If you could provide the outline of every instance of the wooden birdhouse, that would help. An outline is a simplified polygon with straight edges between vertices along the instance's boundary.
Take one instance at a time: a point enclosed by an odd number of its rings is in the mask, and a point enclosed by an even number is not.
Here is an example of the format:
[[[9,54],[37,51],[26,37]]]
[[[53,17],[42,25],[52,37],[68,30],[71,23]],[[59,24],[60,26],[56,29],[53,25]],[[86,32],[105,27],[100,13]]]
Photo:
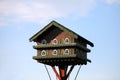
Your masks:
[[[52,21],[41,30],[34,35],[29,39],[31,43],[31,41],[37,42],[35,43],[37,44],[32,47],[37,50],[37,55],[32,57],[34,58],[32,59],[34,59],[41,63],[53,66],[57,65],[57,66],[62,64],[65,65],[74,65],[87,64],[87,61],[92,62],[88,59],[87,58],[87,52],[90,52],[90,49],[87,48],[87,45],[89,45],[93,47],[94,46],[92,42],[91,42],[74,32],[60,24],[55,21]]]

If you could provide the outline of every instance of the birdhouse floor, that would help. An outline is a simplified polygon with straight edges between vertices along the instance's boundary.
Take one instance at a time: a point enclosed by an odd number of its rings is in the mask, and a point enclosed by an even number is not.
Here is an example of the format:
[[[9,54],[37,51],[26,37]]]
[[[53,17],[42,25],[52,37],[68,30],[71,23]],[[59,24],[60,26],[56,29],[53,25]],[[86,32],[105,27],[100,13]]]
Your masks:
[[[36,60],[40,63],[41,63],[54,66],[56,65],[57,66],[62,64],[63,65],[75,65],[86,64],[87,62],[87,60],[83,60],[76,57],[76,55],[66,55],[62,56],[64,55],[61,55],[57,56],[48,56],[50,57],[46,56],[35,56],[32,58]]]

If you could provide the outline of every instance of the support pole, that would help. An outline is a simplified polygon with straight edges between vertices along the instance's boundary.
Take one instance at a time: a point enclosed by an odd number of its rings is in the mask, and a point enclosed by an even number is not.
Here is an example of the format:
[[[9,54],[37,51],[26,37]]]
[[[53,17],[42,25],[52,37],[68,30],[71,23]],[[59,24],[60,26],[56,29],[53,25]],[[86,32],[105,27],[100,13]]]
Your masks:
[[[73,64],[68,72],[67,74],[68,65],[60,65],[58,66],[59,72],[59,74],[57,71],[55,67],[56,66],[52,66],[52,68],[58,79],[59,80],[67,80],[67,79],[71,73],[74,67],[74,66]]]
[[[48,74],[50,80],[51,80],[51,78],[48,70],[45,64],[44,65],[46,70]]]
[[[72,71],[75,65],[72,65],[66,76],[68,78]]]
[[[52,68],[54,72],[59,80],[62,80],[55,67],[56,66],[52,66]]]
[[[74,80],[76,80],[79,72],[80,70],[82,65],[81,64],[76,75]]]
[[[66,75],[67,70],[68,66],[61,65],[57,67],[59,67],[59,74],[62,80],[66,80],[67,79],[67,75],[66,77],[67,73]]]

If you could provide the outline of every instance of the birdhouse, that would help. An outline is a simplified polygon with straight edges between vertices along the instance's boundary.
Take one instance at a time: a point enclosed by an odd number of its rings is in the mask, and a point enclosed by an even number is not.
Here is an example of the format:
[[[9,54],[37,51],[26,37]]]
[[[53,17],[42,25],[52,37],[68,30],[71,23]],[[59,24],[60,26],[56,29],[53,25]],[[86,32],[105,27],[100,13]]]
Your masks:
[[[90,49],[87,48],[87,45],[89,45],[93,47],[94,46],[93,43],[84,38],[71,30],[67,28],[55,21],[53,21],[51,22],[38,32],[29,39],[31,43],[31,41],[37,42],[35,43],[37,44],[32,47],[37,50],[37,55],[32,57],[40,63],[47,64],[47,65],[56,66],[54,65],[58,66],[62,64],[65,65],[74,65],[87,64],[87,62],[92,62],[88,59],[87,58],[87,53],[90,52]]]

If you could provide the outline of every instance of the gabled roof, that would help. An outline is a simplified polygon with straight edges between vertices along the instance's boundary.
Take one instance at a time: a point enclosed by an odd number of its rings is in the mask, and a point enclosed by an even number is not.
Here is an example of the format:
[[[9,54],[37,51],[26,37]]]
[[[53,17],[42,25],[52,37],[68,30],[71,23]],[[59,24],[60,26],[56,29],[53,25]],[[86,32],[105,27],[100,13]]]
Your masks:
[[[74,36],[74,38],[78,39],[78,38],[82,39],[88,44],[93,47],[94,46],[93,43],[84,38],[71,30],[65,27],[57,22],[53,20],[54,21],[52,21],[41,30],[34,35],[29,39],[30,42],[35,41],[35,39],[39,37],[41,35],[51,27],[54,26],[68,33],[69,33]]]

